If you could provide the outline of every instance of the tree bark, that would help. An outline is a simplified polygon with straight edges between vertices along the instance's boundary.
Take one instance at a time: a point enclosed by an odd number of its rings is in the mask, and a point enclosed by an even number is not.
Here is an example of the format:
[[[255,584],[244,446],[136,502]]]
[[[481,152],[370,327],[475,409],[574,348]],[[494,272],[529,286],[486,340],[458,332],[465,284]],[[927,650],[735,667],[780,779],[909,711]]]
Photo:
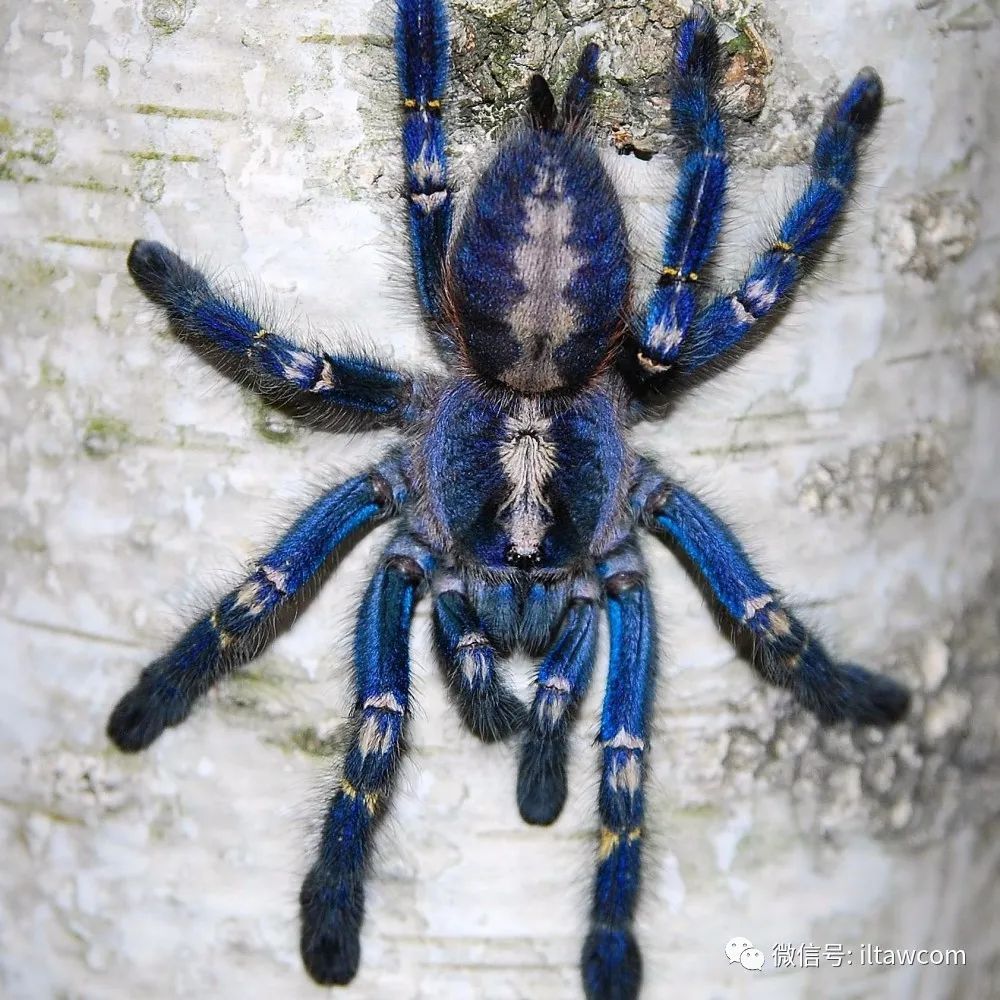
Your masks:
[[[279,316],[309,316],[330,345],[363,336],[402,364],[428,364],[406,260],[388,0],[233,6],[214,0],[101,0],[79,4],[11,0],[0,13],[0,185],[4,556],[0,688],[1,990],[7,997],[316,997],[297,957],[296,896],[322,801],[321,780],[335,770],[350,698],[349,636],[355,602],[384,535],[363,541],[289,632],[144,755],[125,758],[103,736],[109,708],[206,595],[216,595],[312,491],[360,468],[385,441],[309,432],[264,408],[171,340],[126,276],[125,252],[139,235],[256,277]],[[663,635],[645,885],[639,925],[649,997],[965,998],[999,996],[998,846],[1000,498],[996,441],[1000,418],[998,19],[995,5],[969,0],[873,0],[836,5],[730,1],[716,4],[731,57],[726,84],[736,165],[719,287],[736,273],[801,180],[825,102],[865,63],[881,71],[889,99],[848,221],[831,254],[766,343],[635,440],[725,509],[758,561],[842,656],[904,678],[917,692],[910,720],[886,734],[820,729],[738,660],[667,550],[648,545]],[[382,828],[354,997],[576,997],[595,831],[595,731],[601,672],[575,735],[569,808],[553,829],[525,828],[515,811],[515,754],[475,743],[449,708],[429,650],[426,603],[418,614],[413,645],[419,707],[393,819]],[[458,178],[467,182],[510,117],[529,69],[564,80],[581,45],[592,37],[605,47],[596,128],[626,200],[640,254],[639,291],[649,288],[673,173],[663,70],[680,7],[665,0],[455,0],[451,142]],[[964,967],[861,965],[862,947],[965,949]],[[734,935],[748,938],[766,954],[763,973],[728,963],[722,949]],[[819,946],[818,968],[775,968],[775,945]],[[835,945],[855,956],[835,968]]]

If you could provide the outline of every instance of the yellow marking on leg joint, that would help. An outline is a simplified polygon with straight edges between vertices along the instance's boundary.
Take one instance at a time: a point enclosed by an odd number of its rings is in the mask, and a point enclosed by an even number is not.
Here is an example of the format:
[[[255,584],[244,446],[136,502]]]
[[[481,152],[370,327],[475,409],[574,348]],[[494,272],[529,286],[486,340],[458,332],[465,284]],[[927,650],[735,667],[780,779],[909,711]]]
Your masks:
[[[792,245],[784,241],[778,241],[773,244],[773,250],[780,252],[789,253],[793,251]]]
[[[378,807],[379,799],[378,793],[372,792],[364,794],[364,804],[370,815],[374,816],[375,813]]]
[[[679,268],[667,265],[661,268],[661,276],[679,282],[698,282],[699,276],[697,272],[691,271],[686,273],[682,272]]]
[[[221,649],[224,649],[230,645],[233,640],[233,636],[221,628],[218,609],[214,609],[210,616],[210,623],[217,633],[218,642]]]
[[[600,832],[600,840],[598,850],[598,857],[600,861],[606,860],[618,847],[622,841],[623,835],[603,827]],[[628,843],[633,843],[642,837],[642,827],[634,827],[623,836]]]
[[[620,835],[606,828],[602,828],[600,832],[600,840],[598,850],[598,857],[600,861],[606,860],[613,852],[617,847],[620,840]]]
[[[250,577],[236,593],[233,606],[246,608],[249,615],[256,616],[264,611],[266,605],[257,600],[261,595],[263,584],[257,579]]]
[[[791,633],[791,623],[785,611],[779,608],[768,613],[769,630],[776,636],[783,637]]]
[[[443,103],[441,99],[430,99],[423,103],[418,102],[415,98],[402,98],[402,105],[405,110],[419,110],[423,112],[431,111],[436,112],[440,111]]]
[[[782,660],[782,666],[788,670],[796,670],[800,665],[810,644],[808,636],[804,640],[802,646],[797,652],[790,655]]]
[[[352,800],[356,798],[358,793],[356,789],[346,778],[341,781],[341,791],[346,797]]]

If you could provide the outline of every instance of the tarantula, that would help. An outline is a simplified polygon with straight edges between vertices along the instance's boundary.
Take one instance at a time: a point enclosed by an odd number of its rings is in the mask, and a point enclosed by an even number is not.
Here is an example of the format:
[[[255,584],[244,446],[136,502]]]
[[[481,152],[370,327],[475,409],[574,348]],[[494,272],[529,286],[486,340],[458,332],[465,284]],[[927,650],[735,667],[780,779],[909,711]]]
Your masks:
[[[530,78],[526,123],[506,138],[475,185],[454,231],[442,112],[448,78],[448,27],[443,0],[399,0],[395,35],[412,261],[427,326],[449,375],[404,375],[367,357],[306,349],[285,338],[159,242],[136,241],[128,257],[129,273],[181,337],[223,359],[262,393],[308,400],[354,428],[399,427],[403,441],[371,468],[320,496],[242,582],[192,625],[169,651],[146,668],[109,717],[108,735],[122,751],[139,751],[182,720],[213,683],[258,653],[273,634],[274,623],[344,546],[377,521],[400,518],[361,603],[354,641],[356,708],[342,776],[326,812],[318,853],[301,890],[301,954],[318,984],[346,984],[359,968],[365,877],[377,823],[388,808],[410,704],[409,634],[415,603],[430,588],[436,648],[459,713],[474,735],[491,742],[521,732],[516,802],[527,823],[551,824],[565,803],[568,729],[592,674],[600,608],[609,619],[610,661],[599,731],[602,759],[596,875],[581,971],[589,998],[634,998],[641,983],[641,961],[632,926],[640,878],[648,730],[656,671],[654,614],[637,539],[638,528],[653,533],[677,554],[709,597],[723,626],[765,680],[786,689],[823,723],[891,724],[904,715],[910,695],[899,683],[851,664],[837,663],[755,570],[737,539],[709,507],[628,445],[628,427],[658,412],[653,404],[741,351],[792,292],[841,212],[855,176],[859,146],[879,116],[883,91],[876,72],[865,68],[828,110],[817,138],[808,183],[738,286],[699,304],[696,286],[717,242],[727,185],[726,131],[715,94],[721,61],[716,26],[701,7],[680,23],[672,65],[672,125],[685,148],[656,286],[643,307],[635,305],[633,271],[621,205],[586,127],[597,76],[598,47],[585,46],[560,108],[542,76]],[[530,710],[510,689],[501,662],[518,648],[540,659]]]

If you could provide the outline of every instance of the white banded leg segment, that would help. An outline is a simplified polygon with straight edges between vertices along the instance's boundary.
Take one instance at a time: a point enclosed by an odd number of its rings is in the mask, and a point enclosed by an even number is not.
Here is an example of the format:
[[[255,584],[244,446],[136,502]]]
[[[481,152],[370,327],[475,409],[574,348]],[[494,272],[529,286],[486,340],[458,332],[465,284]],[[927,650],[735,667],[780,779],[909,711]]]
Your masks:
[[[580,701],[588,689],[596,647],[596,612],[593,600],[574,596],[567,607],[554,642],[539,668],[534,699],[520,757],[517,791],[519,809],[525,821],[535,825],[548,825],[557,818],[564,805],[567,791],[566,778],[567,743],[570,724]]]
[[[643,975],[641,958],[632,927],[641,881],[644,805],[643,781],[647,763],[646,741],[655,675],[655,635],[650,597],[646,588],[641,557],[637,549],[630,543],[598,566],[606,592],[609,623],[609,671],[601,719],[602,775],[598,800],[600,822],[590,928],[583,950],[582,969],[587,1000],[604,1000],[608,997],[636,1000]]]
[[[452,211],[451,187],[448,180],[445,135],[442,116],[448,74],[449,34],[446,10],[441,0],[398,0],[395,45],[403,117],[401,136],[408,188],[411,248],[417,289],[426,313],[433,318],[440,318],[443,305],[442,273],[449,240]]]
[[[219,680],[258,654],[274,637],[276,620],[295,607],[295,599],[303,599],[303,588],[316,578],[333,552],[367,524],[393,513],[406,494],[393,457],[379,467],[325,493],[303,512],[276,546],[262,559],[246,579],[194,622],[167,652],[144,669],[135,686],[120,700],[109,719],[107,731],[110,739],[123,751],[134,752],[145,748],[169,726],[176,726],[188,716],[195,702]]]
[[[409,639],[414,608],[434,565],[433,555],[416,539],[401,532],[390,544],[370,582],[360,608],[354,639],[354,658],[357,725],[345,754],[341,784],[329,802],[315,860],[300,890],[300,950],[306,970],[321,985],[344,985],[354,977],[360,961],[360,936],[365,900],[364,880],[368,868],[376,826],[388,804],[403,749],[402,731],[408,709],[410,684]]]
[[[452,579],[446,582],[455,589],[444,589],[435,596],[434,617],[434,631],[436,648],[454,701],[464,722],[471,732],[487,743],[504,739],[524,724],[524,710],[520,702],[510,690],[497,659],[496,650],[486,635],[471,603],[461,587],[460,581]]]
[[[264,322],[255,304],[225,290],[161,243],[137,240],[129,252],[128,267],[132,278],[147,298],[164,311],[174,333],[214,364],[218,370],[261,393],[269,403],[292,400],[316,406],[314,415],[341,421],[357,429],[409,421],[409,406],[414,398],[414,379],[359,354],[327,354],[302,347]]]
[[[900,719],[909,705],[909,692],[897,682],[853,664],[834,662],[820,640],[781,602],[774,589],[762,579],[737,539],[716,514],[690,492],[664,478],[660,487],[649,490],[641,516],[646,526],[680,555],[692,574],[706,587],[734,644],[766,681],[791,691],[797,701],[827,723],[842,721],[886,726]]]
[[[363,706],[357,739],[358,750],[363,759],[371,755],[384,755],[392,749],[399,737],[404,714],[404,708],[392,691],[366,700]]]

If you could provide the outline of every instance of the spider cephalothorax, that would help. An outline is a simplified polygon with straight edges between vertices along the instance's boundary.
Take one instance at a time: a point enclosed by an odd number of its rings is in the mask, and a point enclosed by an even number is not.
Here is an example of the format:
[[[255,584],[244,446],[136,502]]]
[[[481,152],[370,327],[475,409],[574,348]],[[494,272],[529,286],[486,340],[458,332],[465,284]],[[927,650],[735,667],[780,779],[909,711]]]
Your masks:
[[[172,649],[146,668],[110,716],[108,734],[122,750],[138,751],[188,715],[199,695],[266,645],[278,613],[294,606],[338,550],[379,519],[400,518],[362,601],[355,636],[355,726],[315,860],[301,891],[301,951],[307,969],[319,983],[347,983],[358,970],[366,872],[374,831],[391,795],[410,698],[409,635],[415,602],[431,591],[436,646],[458,709],[471,731],[487,741],[522,734],[516,800],[526,822],[551,824],[565,802],[567,730],[590,680],[599,610],[608,613],[610,660],[599,734],[602,758],[596,878],[582,965],[585,991],[590,998],[628,1000],[640,990],[641,962],[632,926],[638,890],[656,646],[651,602],[636,538],[639,529],[654,533],[674,551],[707,592],[724,627],[766,681],[784,688],[824,723],[890,724],[907,710],[908,692],[889,678],[834,660],[761,577],[729,530],[705,504],[628,445],[628,426],[657,412],[649,405],[745,347],[747,335],[788,297],[844,207],[855,174],[859,144],[879,115],[882,88],[875,72],[864,69],[828,111],[815,145],[809,182],[737,288],[699,302],[698,277],[716,247],[727,183],[725,129],[714,95],[720,55],[715,26],[700,7],[679,25],[672,67],[672,119],[685,151],[667,227],[660,278],[642,309],[633,308],[629,254],[620,204],[585,126],[599,52],[586,46],[560,110],[541,76],[530,81],[529,122],[506,139],[476,185],[454,236],[442,117],[448,66],[447,22],[442,0],[400,0],[396,34],[412,252],[418,294],[449,375],[405,375],[364,357],[311,351],[284,338],[160,243],[136,242],[127,262],[136,284],[165,312],[175,333],[214,355],[269,398],[305,402],[356,428],[399,427],[404,437],[380,462],[317,499],[243,581],[191,626]],[[540,658],[533,702],[527,710],[506,686],[501,660],[518,648]]]

